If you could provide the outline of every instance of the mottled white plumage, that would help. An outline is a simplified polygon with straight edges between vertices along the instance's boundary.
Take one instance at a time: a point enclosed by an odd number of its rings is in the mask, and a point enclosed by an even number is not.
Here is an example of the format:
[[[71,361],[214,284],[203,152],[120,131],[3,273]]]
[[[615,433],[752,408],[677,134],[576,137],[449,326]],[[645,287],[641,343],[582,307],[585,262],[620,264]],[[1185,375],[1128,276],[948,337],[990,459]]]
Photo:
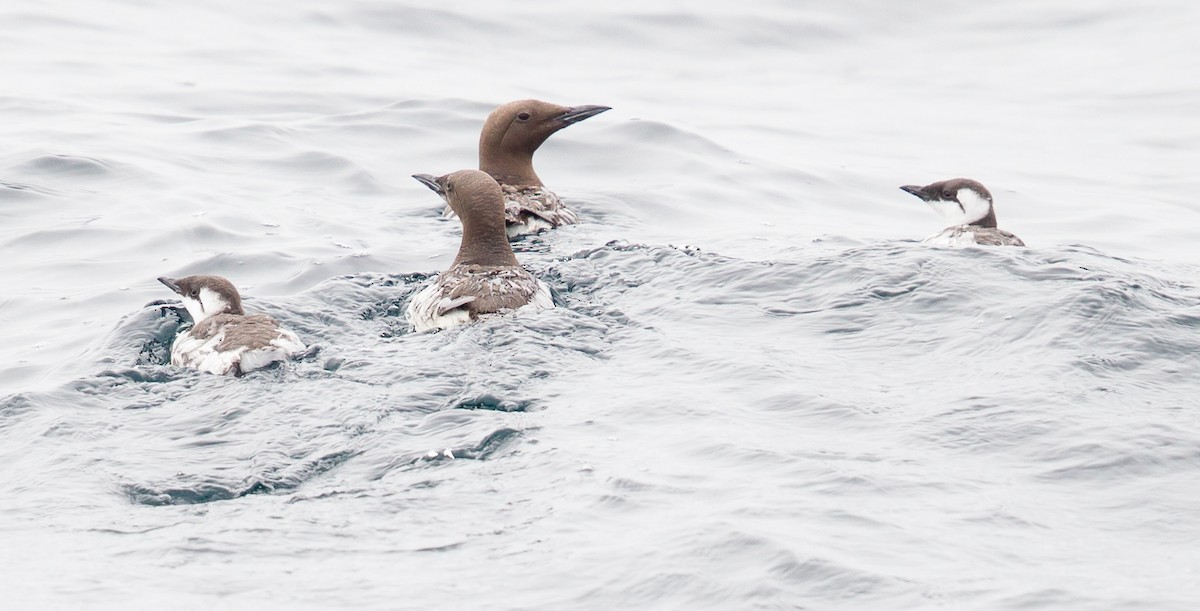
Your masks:
[[[199,334],[196,326],[177,337],[172,347],[171,357],[173,365],[219,375],[232,373],[243,374],[272,365],[277,362],[284,362],[292,356],[307,349],[304,344],[292,331],[278,327],[274,320],[264,316],[249,316],[240,321],[218,321],[211,335]],[[232,329],[247,324],[247,320],[273,327],[275,335],[266,346],[256,342],[231,342],[226,346],[227,335]],[[253,319],[267,319],[257,322]]]
[[[937,234],[928,237],[922,240],[922,244],[929,246],[952,247],[957,247],[968,246],[977,244],[975,232],[970,229],[969,226],[957,226],[953,227],[949,227]]]
[[[550,288],[543,282],[526,275],[507,278],[498,278],[487,281],[489,290],[502,294],[510,294],[527,291],[530,286],[534,287],[533,294],[525,304],[513,309],[502,309],[495,312],[475,314],[468,307],[475,299],[471,297],[448,297],[449,291],[454,290],[454,284],[465,280],[442,282],[441,278],[420,291],[410,300],[407,310],[407,316],[415,331],[419,332],[448,328],[468,323],[479,318],[500,314],[535,311],[554,307]],[[451,279],[452,270],[444,275]]]
[[[493,177],[479,170],[463,170],[439,177],[421,174],[413,176],[446,200],[462,223],[463,231],[458,253],[451,267],[411,298],[406,309],[410,325],[418,332],[452,327],[493,315],[554,307],[550,289],[521,266],[515,256],[506,236],[506,203],[503,189]]]
[[[506,236],[511,239],[524,235],[536,234],[546,230],[555,228],[557,225],[551,223],[540,217],[533,216],[529,216],[518,222],[506,226]]]
[[[922,241],[924,245],[952,247],[977,245],[998,246],[1024,246],[1023,242],[1013,234],[998,228],[991,194],[981,183],[970,179],[958,178],[923,186],[905,185],[901,189],[920,198],[942,217],[948,226],[940,232]]]
[[[190,276],[178,280],[159,278],[161,282],[179,294],[194,323],[188,331],[177,336],[172,346],[171,361],[173,365],[220,375],[230,374],[241,375],[285,360],[307,349],[295,333],[281,327],[273,318],[263,315],[246,315],[242,309],[240,296],[228,280],[215,276]]]
[[[578,223],[578,215],[571,209],[565,206],[555,193],[543,187],[517,187],[509,185],[501,185],[504,196],[506,231],[507,238],[511,239],[524,235],[534,234],[563,225]],[[449,219],[458,217],[448,204],[443,210],[443,217]]]

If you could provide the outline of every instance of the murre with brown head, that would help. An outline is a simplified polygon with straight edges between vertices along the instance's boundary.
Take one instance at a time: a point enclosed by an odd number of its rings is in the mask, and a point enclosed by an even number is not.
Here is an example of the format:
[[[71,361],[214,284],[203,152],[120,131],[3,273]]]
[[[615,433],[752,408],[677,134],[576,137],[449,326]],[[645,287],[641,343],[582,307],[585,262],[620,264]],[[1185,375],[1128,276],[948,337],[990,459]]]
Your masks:
[[[178,279],[159,277],[159,281],[178,294],[194,322],[193,327],[177,337],[172,347],[171,360],[173,365],[220,375],[232,373],[239,376],[287,359],[307,349],[304,343],[291,331],[283,328],[271,317],[264,315],[245,315],[239,293],[232,283],[223,277],[210,275],[194,275]]]
[[[505,230],[505,200],[500,185],[487,173],[476,170],[461,170],[439,177],[423,174],[413,175],[416,179],[446,199],[461,221],[463,229],[460,247],[451,267],[438,275],[436,281],[415,295],[409,303],[407,311],[410,323],[416,331],[447,328],[476,320],[482,316],[522,309],[546,309],[554,306],[548,285],[535,278],[519,264],[508,241]]]
[[[921,186],[907,185],[900,188],[926,202],[946,220],[948,226],[940,233],[925,239],[922,243],[937,246],[996,245],[1026,246],[1021,239],[1010,232],[998,229],[992,196],[982,184],[974,180],[963,178],[956,178]]]
[[[486,119],[479,139],[479,169],[493,177],[501,186],[505,204],[506,233],[510,238],[578,222],[576,213],[565,206],[555,193],[546,188],[534,170],[532,162],[534,153],[551,135],[564,128],[609,110],[608,106],[590,105],[567,107],[536,100],[520,100],[499,106]],[[452,207],[447,207],[443,214],[449,218],[454,214]]]

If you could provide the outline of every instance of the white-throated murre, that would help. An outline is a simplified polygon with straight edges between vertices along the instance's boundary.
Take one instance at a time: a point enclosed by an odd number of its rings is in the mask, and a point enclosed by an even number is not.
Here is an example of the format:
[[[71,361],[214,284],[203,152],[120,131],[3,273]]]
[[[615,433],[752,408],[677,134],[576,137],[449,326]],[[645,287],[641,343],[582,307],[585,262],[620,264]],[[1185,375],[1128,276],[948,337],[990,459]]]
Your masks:
[[[438,275],[434,283],[419,292],[410,300],[407,310],[410,323],[416,331],[446,328],[474,321],[482,315],[512,311],[521,308],[543,309],[554,306],[548,285],[535,278],[519,264],[508,241],[505,230],[505,201],[501,186],[487,173],[476,170],[461,170],[439,177],[423,174],[413,175],[416,179],[446,199],[461,221],[463,229],[459,250],[451,267]]]
[[[940,233],[925,239],[922,243],[936,246],[995,245],[1025,246],[1022,240],[1010,232],[998,229],[992,196],[982,184],[974,180],[963,178],[956,178],[921,186],[907,185],[900,188],[926,202],[946,220],[948,226]]]
[[[171,361],[173,365],[220,375],[229,374],[241,375],[286,359],[307,349],[304,343],[291,331],[283,328],[271,317],[264,315],[245,315],[239,293],[232,283],[223,277],[210,275],[194,275],[178,279],[159,277],[159,281],[178,294],[194,322],[194,326],[176,338],[171,351]]]
[[[608,110],[608,106],[588,105],[565,107],[537,100],[520,100],[499,106],[487,118],[481,131],[479,143],[479,170],[491,175],[501,186],[505,203],[506,235],[511,238],[577,222],[578,218],[575,212],[564,205],[556,194],[545,187],[533,168],[532,159],[538,148],[555,132]],[[455,214],[449,205],[444,211],[444,216],[450,217]]]

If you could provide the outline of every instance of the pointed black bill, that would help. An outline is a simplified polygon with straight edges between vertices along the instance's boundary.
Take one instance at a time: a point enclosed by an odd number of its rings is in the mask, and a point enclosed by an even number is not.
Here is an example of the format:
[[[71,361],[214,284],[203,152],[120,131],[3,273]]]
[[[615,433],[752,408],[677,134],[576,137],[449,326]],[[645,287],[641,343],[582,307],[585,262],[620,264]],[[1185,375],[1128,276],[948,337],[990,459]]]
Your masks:
[[[924,201],[928,201],[929,199],[923,190],[923,187],[919,186],[911,185],[900,186],[900,189],[917,197]]]
[[[175,280],[167,277],[160,277],[156,279],[178,294],[182,294],[182,292]]]
[[[558,117],[558,120],[568,125],[576,123],[597,115],[611,109],[610,107],[598,105],[584,105],[568,108],[563,114]]]
[[[439,195],[445,197],[445,188],[439,183],[438,178],[428,174],[415,174],[411,176]]]

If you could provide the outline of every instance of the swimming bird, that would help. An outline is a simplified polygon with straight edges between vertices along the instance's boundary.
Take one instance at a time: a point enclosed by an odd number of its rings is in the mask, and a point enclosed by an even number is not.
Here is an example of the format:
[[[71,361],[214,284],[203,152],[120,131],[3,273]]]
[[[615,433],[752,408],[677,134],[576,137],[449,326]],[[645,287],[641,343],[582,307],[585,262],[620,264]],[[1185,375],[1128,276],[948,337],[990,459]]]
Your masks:
[[[437,276],[436,281],[415,295],[409,303],[407,310],[410,323],[416,331],[448,328],[473,321],[484,315],[511,311],[523,308],[542,309],[554,307],[549,287],[520,266],[508,241],[505,230],[505,207],[504,194],[499,184],[487,173],[476,170],[462,170],[440,177],[423,174],[413,175],[416,179],[446,199],[462,222],[463,230],[459,250],[451,267]]]
[[[588,105],[565,107],[537,100],[519,100],[499,106],[486,119],[479,139],[479,170],[490,174],[501,186],[505,203],[506,234],[510,238],[578,222],[578,217],[574,211],[566,207],[555,193],[546,188],[534,170],[532,160],[534,153],[554,132],[609,110],[608,106]],[[453,208],[448,206],[443,213],[446,218],[454,216]]]
[[[232,373],[239,376],[284,360],[307,349],[304,343],[291,331],[281,327],[277,321],[266,315],[246,315],[242,307],[240,295],[232,283],[223,277],[210,275],[195,275],[177,279],[158,277],[159,281],[178,294],[195,323],[186,333],[178,336],[172,346],[171,361],[173,365],[220,375]]]
[[[998,229],[992,196],[982,184],[974,180],[963,178],[957,178],[921,186],[907,185],[899,188],[918,197],[927,203],[945,219],[949,225],[940,233],[925,239],[922,243],[936,246],[997,245],[1025,246],[1024,242],[1012,233]]]

